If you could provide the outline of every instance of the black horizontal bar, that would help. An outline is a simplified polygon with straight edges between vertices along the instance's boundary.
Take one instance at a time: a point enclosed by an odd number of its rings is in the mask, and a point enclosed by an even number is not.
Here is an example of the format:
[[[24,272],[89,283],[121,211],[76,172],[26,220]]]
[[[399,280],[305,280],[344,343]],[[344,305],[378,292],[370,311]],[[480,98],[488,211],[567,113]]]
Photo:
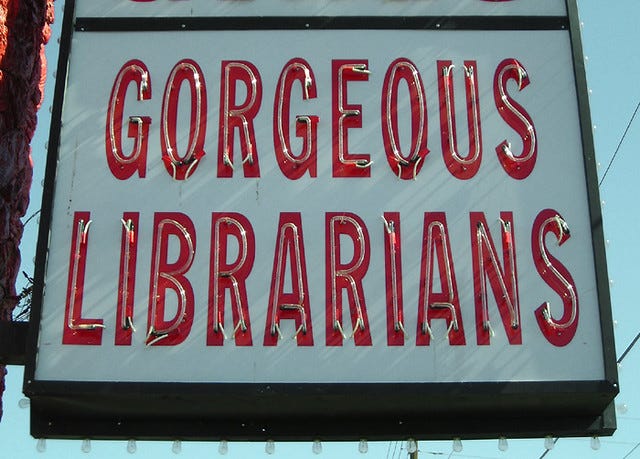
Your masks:
[[[618,389],[605,381],[458,383],[287,384],[125,383],[91,383],[28,381],[24,391],[31,399],[32,435],[38,438],[168,439],[201,440],[244,440],[263,441],[269,438],[281,441],[322,439],[341,441],[365,438],[383,440],[413,437],[420,439],[448,439],[458,436],[469,438],[568,436],[611,435],[616,428],[611,406]]]
[[[530,16],[450,16],[442,17],[430,16],[392,17],[380,16],[336,17],[314,16],[312,17],[158,17],[144,18],[122,17],[106,18],[86,17],[76,18],[75,30],[79,32],[139,32],[188,30],[195,31],[218,30],[317,30],[332,29],[385,30],[403,29],[412,30],[534,30],[564,30],[569,28],[569,19],[563,16],[534,17]]]

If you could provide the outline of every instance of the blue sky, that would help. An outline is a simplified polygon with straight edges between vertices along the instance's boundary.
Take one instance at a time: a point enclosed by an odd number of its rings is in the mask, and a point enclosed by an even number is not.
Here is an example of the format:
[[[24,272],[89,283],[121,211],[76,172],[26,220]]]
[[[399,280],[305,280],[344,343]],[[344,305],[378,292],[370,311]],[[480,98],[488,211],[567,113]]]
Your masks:
[[[640,221],[637,210],[637,198],[640,194],[640,163],[636,153],[640,144],[640,119],[629,123],[640,101],[640,60],[636,48],[640,40],[637,19],[640,15],[640,2],[636,0],[617,0],[613,2],[598,0],[579,0],[580,17],[583,24],[583,39],[596,151],[600,178],[609,167],[600,189],[604,222],[615,329],[617,353],[619,357],[640,330],[640,315],[635,304],[637,279],[640,273],[636,260],[640,259]],[[618,407],[618,430],[613,437],[602,438],[599,451],[591,450],[589,438],[560,439],[545,458],[640,458],[640,393],[635,388],[640,379],[640,348],[636,347],[625,358],[620,368],[621,393],[616,400]],[[217,443],[183,443],[181,456],[173,454],[171,442],[140,442],[135,456],[126,453],[126,442],[93,442],[91,454],[81,453],[81,441],[47,441],[47,450],[41,457],[76,459],[87,457],[104,458],[135,457],[219,457]],[[9,366],[6,392],[4,396],[4,416],[0,425],[0,444],[5,454],[10,450],[10,457],[18,459],[37,457],[36,441],[28,435],[29,416],[27,409],[19,409],[18,402],[22,397],[22,368]],[[420,443],[420,457],[499,458],[539,458],[545,451],[542,439],[509,441],[509,449],[505,452],[499,451],[497,440],[465,441],[462,453],[452,453],[450,441]],[[274,457],[285,458],[339,457],[406,458],[405,445],[392,442],[370,443],[367,455],[359,454],[357,443],[324,443],[322,456],[313,455],[311,443],[277,444]],[[39,208],[52,89],[50,84],[39,119],[39,129],[32,143],[35,166],[35,177],[29,216]],[[25,271],[31,272],[37,229],[35,218],[27,225],[22,246]],[[247,444],[230,443],[227,458],[266,457],[263,443]],[[56,52],[59,29],[55,30],[48,52],[49,56]],[[49,83],[53,83],[56,62],[52,60],[49,66]],[[59,0],[56,6],[58,25],[61,21],[63,3]]]

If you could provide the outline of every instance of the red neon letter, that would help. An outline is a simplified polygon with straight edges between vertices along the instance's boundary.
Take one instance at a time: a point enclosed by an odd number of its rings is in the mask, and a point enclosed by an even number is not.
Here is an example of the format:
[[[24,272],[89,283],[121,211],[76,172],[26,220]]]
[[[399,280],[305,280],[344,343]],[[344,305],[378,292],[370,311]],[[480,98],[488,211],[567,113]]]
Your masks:
[[[474,292],[476,316],[477,344],[482,345],[488,345],[493,331],[490,324],[488,308],[488,289],[486,283],[488,277],[510,345],[522,343],[515,252],[515,244],[513,232],[513,218],[511,212],[501,212],[501,226],[503,254],[505,268],[501,267],[488,227],[484,214],[480,212],[470,212],[470,223],[474,281]]]
[[[285,319],[295,320],[297,346],[313,346],[313,338],[310,305],[301,217],[300,213],[286,212],[280,214],[271,281],[267,319],[265,327],[264,346],[275,346],[282,335],[280,329],[280,320]],[[284,292],[288,256],[290,266],[291,290],[288,294]]]
[[[258,69],[251,62],[241,61],[222,61],[220,93],[220,124],[218,158],[218,177],[232,177],[234,169],[234,134],[236,127],[239,131],[242,162],[245,177],[260,177],[254,126],[253,122],[261,106],[262,94],[262,84]],[[237,82],[242,82],[246,88],[246,100],[241,104],[236,104]]]
[[[438,61],[438,81],[440,104],[441,141],[445,163],[449,171],[456,178],[466,180],[476,175],[480,166],[482,158],[482,146],[480,114],[477,78],[476,61],[465,61],[464,65],[469,145],[469,152],[466,157],[462,157],[458,154],[453,75],[453,65],[451,61]]]
[[[416,66],[409,60],[405,58],[398,58],[390,65],[384,79],[382,94],[381,118],[383,142],[388,162],[393,172],[401,179],[414,179],[424,165],[424,159],[428,153],[427,144],[427,113],[426,100],[422,80]],[[408,88],[409,101],[411,108],[411,154],[403,157],[399,142],[398,121],[398,88],[401,80],[405,80]]]
[[[75,212],[74,217],[69,266],[68,283],[65,308],[65,321],[63,331],[63,344],[89,345],[102,345],[102,331],[104,327],[102,319],[87,319],[82,317],[82,305],[88,241],[88,233],[91,222],[89,212]]]
[[[135,282],[136,278],[137,251],[139,228],[138,229],[139,217],[139,212],[125,212],[121,221],[123,226],[121,240],[121,249],[117,305],[115,339],[115,345],[131,345],[133,330]]]
[[[370,167],[372,163],[368,154],[349,154],[348,129],[362,127],[362,105],[347,104],[347,84],[351,81],[369,81],[368,60],[332,60],[332,132],[333,144],[332,148],[333,158],[333,177],[370,177]]]
[[[152,262],[150,284],[147,345],[177,345],[184,341],[190,332],[194,316],[194,292],[191,284],[184,274],[190,269],[195,254],[196,240],[195,228],[191,220],[185,214],[174,212],[160,212],[155,214],[152,253]],[[166,293],[168,289],[173,290],[177,298],[177,310],[175,316],[169,320],[165,320],[165,311]],[[169,254],[169,242],[172,237],[178,241],[178,255],[176,261],[172,263],[168,262]]]
[[[342,309],[343,290],[347,290],[348,299],[350,308],[354,342],[358,346],[371,346],[372,344],[362,281],[367,272],[370,259],[370,240],[366,226],[359,216],[351,213],[326,213],[326,298],[327,302],[326,315],[326,346],[341,346],[346,336],[342,322]],[[342,264],[341,252],[341,236],[347,236],[353,242],[353,259]]]
[[[513,153],[510,142],[505,140],[495,149],[503,169],[514,179],[524,179],[530,175],[535,165],[537,157],[537,144],[535,127],[529,114],[516,102],[510,96],[507,91],[507,84],[510,79],[516,80],[520,92],[530,83],[528,74],[520,62],[514,59],[506,59],[499,64],[496,70],[494,80],[494,99],[500,115],[521,137],[523,144],[523,152],[517,156]]]
[[[296,58],[289,61],[282,70],[278,83],[274,100],[274,112],[273,123],[275,155],[281,170],[289,179],[299,179],[308,170],[311,177],[317,177],[317,130],[319,117],[311,115],[297,115],[295,122],[296,136],[302,138],[302,152],[297,156],[293,155],[290,139],[289,128],[291,91],[295,80],[299,81],[302,87],[302,96],[304,100],[317,98],[317,93],[314,75],[309,65],[304,59]]]
[[[222,346],[225,338],[233,337],[237,346],[252,346],[252,337],[246,285],[246,280],[252,269],[255,257],[255,236],[251,225],[247,218],[237,213],[212,213],[212,231],[210,267],[210,280],[208,308],[207,346]],[[228,288],[230,292],[233,320],[233,324],[225,329],[225,292]],[[230,235],[236,239],[238,246],[238,255],[235,261],[231,263],[227,263],[228,251],[228,242]]]
[[[417,332],[416,345],[429,345],[433,334],[430,324],[433,319],[446,319],[446,335],[450,345],[466,345],[459,298],[445,212],[439,212],[434,213],[425,213],[424,218],[423,245],[422,249]],[[434,268],[434,263],[437,259],[438,266],[438,276],[440,280],[440,292],[433,292]]]
[[[206,87],[202,71],[196,62],[186,59],[176,63],[170,74],[165,89],[162,108],[161,135],[162,160],[168,173],[176,180],[186,180],[194,173],[201,158],[205,155],[204,148],[206,129],[207,100]],[[182,84],[185,80],[189,83],[191,94],[190,127],[187,151],[184,156],[180,156],[177,151],[177,123],[179,95]]]
[[[542,305],[534,312],[540,329],[547,340],[555,346],[565,346],[570,343],[575,335],[579,320],[579,305],[576,286],[571,275],[564,265],[551,255],[546,247],[545,236],[549,233],[554,233],[559,247],[571,237],[567,224],[560,214],[550,209],[544,209],[536,218],[533,225],[531,243],[533,259],[537,270],[541,277],[560,297],[564,307],[562,317],[557,320],[553,318],[549,301]]]
[[[404,326],[401,251],[400,214],[397,212],[386,212],[384,215],[384,239],[386,300],[387,312],[387,342],[389,346],[403,346],[406,333]]]
[[[151,118],[144,116],[129,116],[128,131],[128,137],[134,140],[133,149],[129,156],[124,155],[122,145],[123,114],[128,87],[132,82],[136,83],[138,91],[137,100],[142,101],[151,99],[151,81],[148,70],[144,63],[138,60],[131,60],[125,63],[117,75],[112,89],[108,107],[105,140],[107,163],[112,174],[119,180],[127,179],[137,172],[140,177],[145,177],[148,146],[148,135]]]

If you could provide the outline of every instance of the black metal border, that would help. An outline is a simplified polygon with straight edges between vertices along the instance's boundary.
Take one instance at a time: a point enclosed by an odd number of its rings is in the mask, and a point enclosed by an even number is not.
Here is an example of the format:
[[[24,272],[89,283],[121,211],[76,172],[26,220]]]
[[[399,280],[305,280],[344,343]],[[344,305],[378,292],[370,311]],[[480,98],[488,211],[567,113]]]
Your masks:
[[[482,17],[470,16],[408,16],[398,17],[376,16],[340,17],[328,16],[314,16],[310,17],[292,16],[290,17],[196,17],[102,18],[84,17],[76,19],[75,30],[79,32],[129,32],[219,30],[273,30],[320,29],[392,30],[400,29],[439,30],[563,30],[568,28],[569,24],[567,17],[559,16],[536,17],[514,16],[486,16]]]
[[[75,5],[75,0],[66,0],[60,40],[60,45],[57,69],[55,75],[56,80],[50,126],[49,138],[47,146],[47,156],[42,198],[39,229],[36,250],[36,259],[34,273],[34,282],[27,340],[27,356],[24,374],[23,390],[26,395],[29,386],[34,379],[38,347],[38,339],[44,290],[44,285],[48,256],[49,236],[53,205],[56,171],[61,130],[62,111],[67,77],[67,72],[71,43]]]
[[[31,434],[36,437],[64,438],[228,440],[311,440],[400,439],[410,437],[424,439],[519,437],[612,435],[616,427],[613,400],[618,391],[618,381],[595,159],[576,0],[566,0],[568,17],[523,18],[519,17],[448,18],[426,17],[394,18],[176,18],[124,19],[74,18],[75,0],[66,0],[45,177],[28,346],[23,392],[31,398]],[[35,380],[35,372],[55,179],[68,64],[73,32],[199,30],[337,29],[373,29],[569,30],[572,46],[592,229],[606,378],[601,381],[389,384],[251,384],[64,382]]]
[[[611,399],[612,387],[605,382],[579,381],[550,383],[505,382],[495,383],[357,384],[293,384],[96,383],[42,382],[31,393],[31,432],[35,437],[157,440],[161,439],[259,441],[268,439],[304,441],[317,439],[340,441],[361,439],[386,440],[406,438],[427,439],[521,437],[611,435],[615,428]]]
[[[604,233],[600,203],[599,184],[590,110],[586,72],[581,37],[581,30],[577,4],[577,0],[567,0],[567,8],[571,21],[570,35],[573,55],[575,79],[578,99],[579,119],[581,124],[582,142],[589,208],[591,222],[593,250],[595,266],[603,350],[605,378],[618,388],[618,377],[611,305]]]

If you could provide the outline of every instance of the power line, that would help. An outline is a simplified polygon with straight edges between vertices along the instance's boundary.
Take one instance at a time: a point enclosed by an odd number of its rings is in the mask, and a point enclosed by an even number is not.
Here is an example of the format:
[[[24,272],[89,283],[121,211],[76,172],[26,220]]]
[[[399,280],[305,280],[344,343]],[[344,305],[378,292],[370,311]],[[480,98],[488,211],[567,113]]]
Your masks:
[[[30,216],[28,218],[23,224],[23,228],[24,227],[36,216],[42,211],[39,209]]]
[[[640,445],[640,443],[637,443],[631,451],[625,455],[623,459],[625,459],[629,457]]]
[[[398,444],[397,440],[394,444],[394,447],[393,452],[391,457],[393,458],[391,459],[395,459],[396,455],[396,451]]]
[[[640,107],[640,101],[639,101],[632,115],[622,136],[610,161],[598,185],[601,186],[609,171],[612,165],[627,134]]]
[[[619,365],[632,348],[633,348],[640,338],[640,331],[633,340],[627,347],[617,361]]]
[[[539,459],[542,459],[549,453],[550,449],[545,449],[544,453],[541,455]],[[560,437],[556,437],[553,441],[554,446],[558,441]]]

